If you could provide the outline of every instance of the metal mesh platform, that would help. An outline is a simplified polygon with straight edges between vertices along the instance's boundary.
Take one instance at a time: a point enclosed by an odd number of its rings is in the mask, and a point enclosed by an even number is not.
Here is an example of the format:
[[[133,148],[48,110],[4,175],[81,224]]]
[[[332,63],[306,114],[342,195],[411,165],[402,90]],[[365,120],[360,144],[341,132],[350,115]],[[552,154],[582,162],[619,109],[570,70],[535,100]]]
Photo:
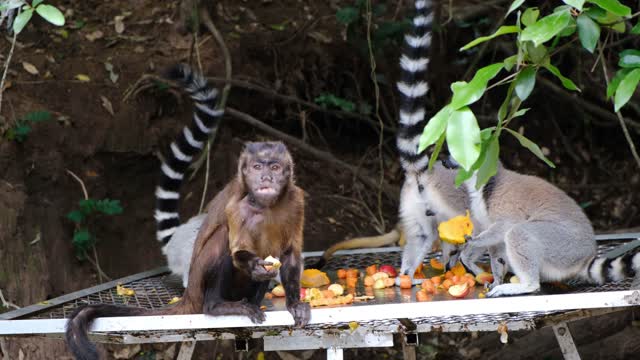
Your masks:
[[[265,301],[267,321],[259,326],[242,317],[226,317],[214,318],[201,315],[159,316],[120,318],[102,318],[95,321],[93,328],[93,338],[98,341],[134,343],[168,341],[182,341],[186,339],[251,338],[287,336],[336,336],[341,333],[352,334],[349,324],[356,321],[363,334],[393,333],[411,331],[423,332],[434,331],[495,331],[499,325],[506,324],[510,330],[532,329],[543,323],[548,324],[555,315],[566,319],[568,314],[574,313],[578,316],[585,316],[585,309],[616,309],[640,304],[640,292],[630,290],[631,280],[597,286],[570,281],[562,285],[544,285],[540,293],[514,298],[479,299],[480,287],[465,300],[453,300],[443,294],[429,302],[419,303],[415,300],[416,287],[409,289],[391,288],[378,290],[364,289],[360,280],[358,288],[347,290],[357,295],[368,294],[376,296],[374,300],[338,307],[313,309],[311,323],[303,329],[292,329],[292,317],[286,310],[283,297]],[[153,309],[163,308],[174,298],[182,295],[183,290],[180,278],[170,275],[166,267],[138,274],[0,315],[0,335],[60,336],[64,331],[65,320],[75,308],[81,305],[102,303],[124,305]],[[374,263],[400,265],[401,254],[398,248],[338,251],[323,269],[335,280],[335,270],[342,268],[364,268]],[[617,239],[613,236],[599,241],[598,251],[601,255],[628,243],[633,239],[629,237]],[[116,290],[117,283],[135,291],[134,296],[119,296]],[[308,264],[316,261],[318,253],[307,253],[304,260]],[[438,254],[431,254],[425,262]]]

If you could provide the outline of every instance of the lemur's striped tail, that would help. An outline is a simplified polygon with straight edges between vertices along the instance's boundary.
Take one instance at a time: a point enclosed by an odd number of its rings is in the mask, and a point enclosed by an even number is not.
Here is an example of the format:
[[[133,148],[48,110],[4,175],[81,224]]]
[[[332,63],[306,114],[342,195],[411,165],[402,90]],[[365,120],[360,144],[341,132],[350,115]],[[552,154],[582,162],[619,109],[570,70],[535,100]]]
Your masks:
[[[623,280],[628,277],[634,277],[638,271],[640,273],[640,248],[636,248],[616,257],[612,258],[598,257],[593,259],[588,268],[588,273],[587,277],[592,281],[599,284],[603,284],[607,282]]]
[[[206,79],[201,74],[194,72],[187,64],[179,64],[170,70],[166,77],[180,82],[186,91],[194,101],[194,107],[193,120],[189,126],[185,126],[175,141],[171,143],[169,152],[162,164],[160,177],[156,192],[156,206],[155,217],[157,225],[157,239],[165,244],[169,241],[176,229],[180,225],[180,221],[178,212],[180,195],[179,190],[188,167],[193,158],[204,148],[210,133],[217,128],[224,111],[216,108],[217,90],[207,83]]]
[[[425,116],[425,100],[429,88],[424,76],[429,66],[429,52],[432,36],[431,32],[434,16],[432,0],[415,0],[416,15],[413,19],[413,26],[411,32],[405,35],[405,43],[403,53],[400,60],[401,72],[401,79],[397,84],[400,94],[401,103],[399,115],[400,119],[399,130],[397,134],[397,147],[403,168],[408,172],[421,172],[427,168],[429,159],[426,152],[418,153],[419,139],[427,120]]]

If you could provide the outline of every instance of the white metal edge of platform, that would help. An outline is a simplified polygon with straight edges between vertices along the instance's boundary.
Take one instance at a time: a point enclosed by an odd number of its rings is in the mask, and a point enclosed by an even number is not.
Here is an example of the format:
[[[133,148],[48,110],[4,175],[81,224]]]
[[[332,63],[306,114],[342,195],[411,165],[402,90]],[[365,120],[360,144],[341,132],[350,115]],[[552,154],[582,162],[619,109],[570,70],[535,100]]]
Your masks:
[[[501,298],[454,300],[416,303],[412,302],[392,304],[327,308],[317,308],[312,310],[310,325],[319,325],[341,323],[354,321],[361,322],[392,319],[480,315],[509,313],[559,311],[585,309],[627,307],[640,305],[640,291],[636,290],[620,291],[569,294],[505,297]],[[94,321],[90,330],[94,332],[103,332],[214,329],[237,328],[262,328],[293,325],[293,319],[288,311],[273,311],[265,313],[267,319],[261,324],[254,324],[245,317],[239,316],[229,316],[211,317],[202,314],[99,318]],[[28,319],[26,320],[0,320],[0,336],[17,335],[64,334],[67,319]]]

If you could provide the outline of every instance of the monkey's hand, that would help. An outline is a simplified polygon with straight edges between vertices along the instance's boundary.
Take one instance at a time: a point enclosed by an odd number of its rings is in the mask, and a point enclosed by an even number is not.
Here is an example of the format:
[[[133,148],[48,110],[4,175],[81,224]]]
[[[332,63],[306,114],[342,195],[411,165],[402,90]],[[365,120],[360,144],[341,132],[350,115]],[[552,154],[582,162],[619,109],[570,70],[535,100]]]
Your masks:
[[[297,327],[303,327],[307,325],[310,319],[310,306],[308,303],[299,301],[287,306],[288,311],[290,312],[294,319],[295,325]]]
[[[256,257],[251,263],[251,279],[254,281],[260,282],[264,281],[268,281],[274,278],[278,275],[278,269],[272,268],[268,271],[265,267],[265,265],[269,266],[274,264]]]
[[[264,322],[266,318],[264,313],[258,305],[252,304],[245,299],[242,300],[235,302],[226,302],[215,304],[205,304],[203,311],[206,315],[214,316],[227,315],[236,315],[247,316],[255,324]]]

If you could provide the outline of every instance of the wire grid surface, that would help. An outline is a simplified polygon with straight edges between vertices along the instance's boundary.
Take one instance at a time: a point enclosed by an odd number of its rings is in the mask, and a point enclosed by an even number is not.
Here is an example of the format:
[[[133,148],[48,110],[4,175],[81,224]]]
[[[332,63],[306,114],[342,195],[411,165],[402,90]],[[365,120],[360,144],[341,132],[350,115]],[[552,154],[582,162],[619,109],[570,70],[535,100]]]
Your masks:
[[[135,296],[119,296],[115,287],[88,295],[63,304],[35,315],[24,317],[34,319],[46,319],[67,318],[79,306],[87,304],[109,304],[124,305],[152,309],[164,308],[174,297],[181,297],[184,290],[178,277],[171,275],[160,275],[122,284],[127,288],[135,290]],[[533,312],[529,313],[480,315],[419,318],[412,319],[413,323],[434,325],[451,324],[474,324],[487,322],[518,321],[527,321],[559,312],[550,312]],[[374,263],[383,264],[391,264],[396,267],[400,265],[401,255],[399,251],[336,255],[326,264],[323,270],[332,271],[341,268],[355,268],[362,269]],[[596,286],[569,281],[566,287],[561,288],[543,285],[542,293],[547,294],[555,293],[629,290],[631,279],[625,281]],[[362,324],[374,328],[390,328],[400,326],[398,320],[380,320]],[[607,241],[599,242],[598,253],[603,254],[627,241]],[[348,327],[348,323],[340,324],[330,324],[309,326],[308,330]],[[305,263],[312,263],[316,261],[317,257],[305,258]],[[387,301],[383,298],[369,303],[383,304]],[[435,253],[427,256],[425,262],[439,255]],[[415,299],[415,286],[411,296]],[[361,303],[353,306],[367,306]],[[216,331],[206,330],[209,334]],[[360,285],[359,292],[363,290]],[[255,329],[260,332],[260,327]],[[484,262],[489,259],[485,257]]]

